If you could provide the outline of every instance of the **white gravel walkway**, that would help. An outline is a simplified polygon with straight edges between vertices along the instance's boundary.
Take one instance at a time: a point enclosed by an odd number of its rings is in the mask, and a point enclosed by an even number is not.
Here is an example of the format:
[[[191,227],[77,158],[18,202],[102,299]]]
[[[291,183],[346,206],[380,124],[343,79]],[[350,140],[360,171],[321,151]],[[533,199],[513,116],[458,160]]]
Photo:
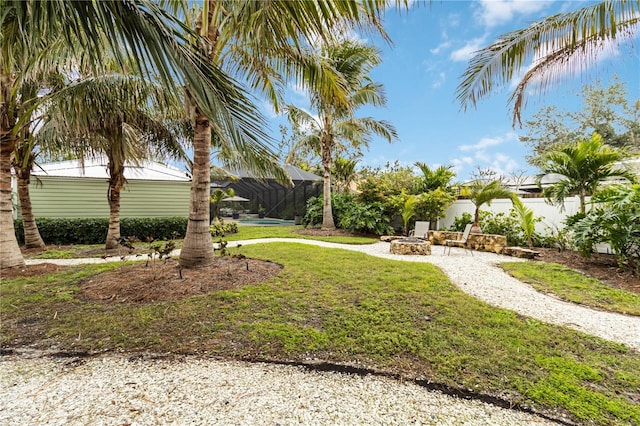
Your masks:
[[[544,425],[553,423],[530,414],[500,408],[480,402],[460,399],[429,391],[413,384],[380,377],[308,371],[298,367],[189,358],[184,362],[164,360],[129,361],[122,357],[92,358],[78,364],[65,365],[69,360],[45,358],[33,359],[2,357],[0,361],[0,425],[7,425],[261,425]]]
[[[68,360],[11,355],[0,357],[0,425],[28,424],[51,425],[348,425],[538,425],[553,423],[540,417],[479,402],[460,399],[424,389],[416,385],[381,377],[313,372],[296,367],[190,358],[184,358],[182,362],[174,360],[130,360],[116,356],[89,359],[72,362]],[[488,303],[548,322],[563,325],[640,349],[640,318],[597,311],[561,301],[537,292],[529,286],[512,278],[495,265],[503,261],[519,261],[515,258],[479,252],[471,256],[459,248],[446,257],[439,246],[432,247],[432,256],[405,256],[389,254],[389,243],[380,242],[369,245],[348,245],[301,239],[264,239],[235,242],[229,246],[281,242],[294,242],[356,251],[383,258],[415,262],[429,262],[439,267],[464,291]],[[71,264],[86,263],[88,259],[54,260],[43,259],[27,263],[44,263]],[[103,259],[89,259],[90,263],[101,263]]]

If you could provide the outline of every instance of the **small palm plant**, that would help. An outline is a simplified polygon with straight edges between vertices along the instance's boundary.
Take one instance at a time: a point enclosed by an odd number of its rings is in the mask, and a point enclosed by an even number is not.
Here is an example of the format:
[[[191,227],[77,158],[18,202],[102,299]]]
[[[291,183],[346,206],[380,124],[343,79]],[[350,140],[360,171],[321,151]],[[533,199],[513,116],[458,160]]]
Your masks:
[[[220,210],[220,204],[222,200],[229,197],[233,197],[235,195],[235,191],[231,188],[224,190],[218,188],[213,191],[210,196],[210,201],[213,205],[213,216],[212,221],[215,225],[220,222],[219,214]]]
[[[520,225],[523,231],[524,236],[528,243],[528,247],[531,249],[533,246],[532,236],[534,232],[535,228],[535,219],[533,210],[530,208],[525,206],[518,196],[514,194],[512,198],[513,207],[516,214],[520,222]]]
[[[401,212],[401,216],[403,221],[404,229],[404,235],[407,236],[409,235],[409,231],[408,226],[411,219],[415,216],[416,212],[416,207],[418,200],[419,202],[419,197],[415,195],[410,195],[405,201],[402,208]]]
[[[491,201],[497,198],[511,198],[512,193],[509,189],[505,187],[500,179],[489,180],[478,178],[472,184],[469,190],[469,199],[475,205],[474,220],[472,230],[475,233],[481,233],[482,231],[479,225],[479,214],[481,206],[485,204],[490,205]]]

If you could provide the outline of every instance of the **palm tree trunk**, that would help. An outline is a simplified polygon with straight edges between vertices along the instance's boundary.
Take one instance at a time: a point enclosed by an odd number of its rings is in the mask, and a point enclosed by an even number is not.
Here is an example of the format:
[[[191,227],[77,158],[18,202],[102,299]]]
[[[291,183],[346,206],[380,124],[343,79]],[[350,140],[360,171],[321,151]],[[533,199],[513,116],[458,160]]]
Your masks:
[[[194,136],[194,159],[193,163],[189,218],[185,237],[179,260],[180,265],[185,268],[195,268],[209,266],[214,262],[213,245],[209,227],[210,167],[211,135],[211,126],[208,118],[196,109],[196,114]]]
[[[481,207],[477,206],[475,210],[474,215],[474,221],[471,229],[471,233],[476,233],[480,234],[482,233],[482,229],[479,224],[479,214],[480,210],[478,209]]]
[[[46,246],[40,234],[34,217],[30,200],[29,183],[30,185],[30,165],[28,170],[24,169],[17,172],[18,178],[18,195],[20,203],[24,234],[25,244],[25,248],[30,249],[46,250]]]
[[[12,132],[14,121],[9,114],[9,101],[11,98],[11,89],[12,85],[11,76],[4,73],[0,73],[0,269],[9,267],[24,266],[25,262],[16,239],[13,217],[11,176],[11,156],[15,148],[16,142],[16,136]]]
[[[121,190],[124,185],[124,167],[120,167],[117,171],[109,164],[110,173],[109,186],[107,195],[110,211],[108,231],[106,238],[105,250],[117,249],[119,247],[120,237],[120,206]]]
[[[321,150],[321,156],[323,168],[323,220],[321,229],[326,230],[334,230],[336,229],[333,217],[331,198],[331,161],[332,157],[331,148],[331,141],[329,135],[323,135]],[[325,129],[328,127],[325,124]],[[325,117],[325,123],[327,120]]]

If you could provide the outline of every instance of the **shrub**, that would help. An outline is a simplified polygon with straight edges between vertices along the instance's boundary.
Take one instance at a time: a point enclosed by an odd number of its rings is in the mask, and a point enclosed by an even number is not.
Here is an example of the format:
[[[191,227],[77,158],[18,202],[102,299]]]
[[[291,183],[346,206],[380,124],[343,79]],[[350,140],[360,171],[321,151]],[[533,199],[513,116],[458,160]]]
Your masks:
[[[238,232],[238,225],[234,222],[226,223],[222,220],[220,220],[219,223],[210,226],[210,232],[213,237],[224,237],[225,235]]]
[[[392,234],[393,230],[390,225],[388,216],[385,215],[384,208],[381,203],[376,202],[368,204],[353,202],[340,220],[340,227],[347,230],[352,233],[371,233],[377,235],[385,235]]]
[[[493,214],[487,211],[479,211],[479,222],[484,234],[489,234],[504,235],[507,239],[507,243],[512,246],[528,246],[528,238],[525,237],[520,223],[514,210],[511,209],[508,216],[504,213]],[[457,216],[454,220],[449,230],[458,232],[462,232],[466,224],[473,223],[472,214],[464,212],[461,216]],[[534,246],[548,245],[550,242],[547,238],[543,237],[535,232],[531,236]],[[535,222],[541,221],[541,218],[535,218]]]
[[[86,244],[101,244],[105,242],[108,228],[108,218],[39,218],[37,222],[40,234],[46,244],[59,245]],[[186,234],[187,218],[179,217],[169,217],[165,218],[121,218],[121,235],[125,237],[135,237],[141,240],[147,239],[162,240],[169,240],[175,235],[180,237]],[[20,244],[24,242],[24,235],[21,219],[14,222],[17,238]]]
[[[312,197],[307,200],[306,212],[303,218],[303,224],[305,227],[318,225],[322,223],[323,215],[323,198],[321,194],[317,197]],[[332,194],[332,210],[334,222],[338,227],[345,212],[355,200],[351,194]]]

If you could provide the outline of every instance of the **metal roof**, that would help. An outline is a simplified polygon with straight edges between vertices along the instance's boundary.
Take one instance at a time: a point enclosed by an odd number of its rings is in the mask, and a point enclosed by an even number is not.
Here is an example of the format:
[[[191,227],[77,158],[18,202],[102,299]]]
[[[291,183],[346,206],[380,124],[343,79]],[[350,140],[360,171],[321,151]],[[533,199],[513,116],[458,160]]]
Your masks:
[[[101,178],[108,179],[107,162],[107,158],[85,159],[83,168],[78,159],[44,164],[34,168],[32,174],[36,176],[75,177]],[[128,180],[181,181],[188,182],[191,180],[187,175],[187,173],[174,167],[151,161],[145,161],[139,165],[125,164],[125,169],[124,176]]]
[[[285,170],[289,175],[293,181],[318,181],[323,178],[312,173],[308,172],[296,167],[289,165],[283,166]],[[272,175],[268,175],[261,178],[257,177],[253,174],[244,169],[234,169],[228,168],[227,171],[241,179],[271,180],[276,178]]]

